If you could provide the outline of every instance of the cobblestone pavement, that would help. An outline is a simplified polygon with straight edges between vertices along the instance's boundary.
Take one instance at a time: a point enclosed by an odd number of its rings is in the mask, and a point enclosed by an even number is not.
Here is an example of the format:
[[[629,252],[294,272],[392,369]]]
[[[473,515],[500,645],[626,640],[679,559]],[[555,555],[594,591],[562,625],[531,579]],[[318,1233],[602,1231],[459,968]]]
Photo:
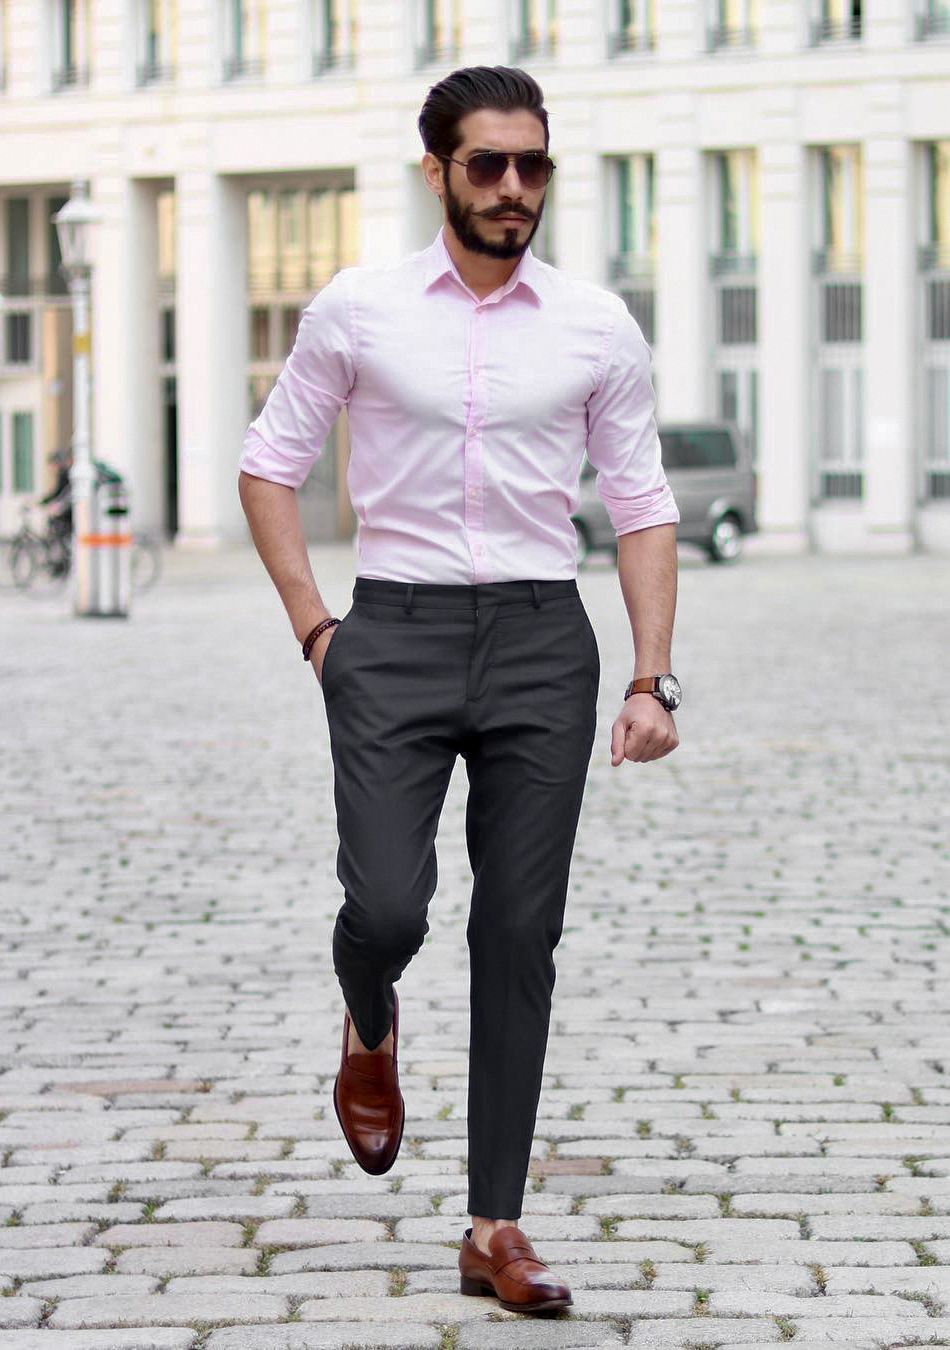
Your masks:
[[[799,1350],[950,1344],[950,1063],[948,841],[947,561],[753,557],[721,570],[684,556],[674,661],[685,688],[679,751],[659,764],[609,766],[609,729],[630,671],[630,633],[613,567],[593,566],[580,579],[603,655],[599,730],[577,842],[524,1229],[575,1292],[571,1313],[532,1321],[458,1293],[456,1261],[464,1220],[468,864],[464,848],[465,765],[457,764],[439,830],[440,881],[426,945],[403,978],[401,1062],[409,1123],[393,1172],[370,1179],[350,1160],[329,1101],[342,1020],[328,941],[339,902],[330,765],[323,702],[256,556],[244,551],[209,557],[170,556],[162,586],[141,600],[130,623],[69,620],[58,602],[0,593],[2,971],[0,1002],[0,1350],[273,1350],[336,1347],[528,1348],[769,1346],[790,1340]],[[355,555],[348,546],[314,549],[316,576],[336,613],[348,607]]]

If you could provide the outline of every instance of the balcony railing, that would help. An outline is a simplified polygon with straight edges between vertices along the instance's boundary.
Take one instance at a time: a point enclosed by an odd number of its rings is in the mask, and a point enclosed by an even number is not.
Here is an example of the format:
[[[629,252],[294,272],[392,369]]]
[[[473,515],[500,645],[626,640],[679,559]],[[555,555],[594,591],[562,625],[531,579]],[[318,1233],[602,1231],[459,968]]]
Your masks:
[[[65,279],[60,273],[51,273],[40,277],[25,278],[19,275],[0,275],[0,299],[8,301],[22,299],[30,300],[55,298],[68,294],[68,287]]]
[[[655,261],[652,256],[627,252],[610,257],[608,267],[608,274],[612,283],[617,284],[628,280],[639,284],[648,281],[652,282],[655,275]]]
[[[710,273],[712,277],[729,276],[736,276],[755,277],[757,270],[757,254],[740,254],[729,251],[710,254]]]
[[[454,64],[458,58],[458,50],[455,44],[441,45],[431,42],[426,42],[417,46],[415,52],[415,66],[419,69],[434,65]]]
[[[225,82],[243,78],[260,78],[263,74],[263,61],[258,58],[248,58],[237,56],[230,56],[223,59],[223,78]]]
[[[651,51],[655,49],[655,33],[629,29],[625,29],[608,34],[607,43],[607,55],[609,59],[628,53]]]
[[[557,51],[557,43],[556,38],[552,33],[544,36],[534,33],[520,35],[512,40],[510,48],[510,59],[515,63],[528,59],[553,59]]]
[[[315,78],[329,73],[353,70],[355,64],[355,58],[353,52],[345,52],[325,49],[313,52],[311,72]]]
[[[853,15],[841,20],[823,18],[813,21],[810,28],[810,46],[816,46],[831,43],[860,41],[862,34],[862,19],[860,15]]]
[[[154,84],[165,84],[173,82],[175,78],[175,68],[170,65],[164,65],[157,61],[150,60],[136,64],[136,87],[143,87]]]
[[[816,276],[850,277],[860,279],[863,273],[863,259],[861,255],[825,247],[812,251],[812,273]]]
[[[716,25],[707,28],[707,50],[711,52],[722,50],[747,49],[757,46],[757,31],[750,26],[738,26]]]
[[[65,89],[85,87],[89,85],[89,67],[75,64],[68,64],[61,67],[55,68],[52,73],[52,86],[54,93]]]
[[[918,248],[918,270],[922,272],[950,272],[950,243],[929,243]]]
[[[933,7],[929,8],[919,13],[916,18],[916,40],[923,41],[935,36],[950,35],[950,5],[941,8]]]

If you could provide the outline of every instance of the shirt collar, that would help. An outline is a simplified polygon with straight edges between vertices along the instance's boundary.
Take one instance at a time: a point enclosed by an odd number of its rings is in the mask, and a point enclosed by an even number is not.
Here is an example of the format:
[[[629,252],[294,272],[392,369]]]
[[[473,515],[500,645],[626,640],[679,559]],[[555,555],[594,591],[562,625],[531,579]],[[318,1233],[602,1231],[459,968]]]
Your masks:
[[[520,285],[529,289],[539,302],[543,299],[544,286],[547,280],[543,267],[535,257],[529,247],[522,256],[513,274],[501,289],[501,296],[508,294]],[[440,229],[431,246],[425,250],[425,286],[426,290],[445,275],[454,276],[461,285],[465,286],[447,249],[444,238],[444,229]]]

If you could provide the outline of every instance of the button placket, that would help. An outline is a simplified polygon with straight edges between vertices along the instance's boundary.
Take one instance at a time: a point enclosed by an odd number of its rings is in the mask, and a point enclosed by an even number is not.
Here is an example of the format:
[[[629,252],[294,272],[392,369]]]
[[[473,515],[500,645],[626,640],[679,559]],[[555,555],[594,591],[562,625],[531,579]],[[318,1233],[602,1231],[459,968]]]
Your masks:
[[[482,572],[484,557],[484,514],[482,440],[486,401],[484,365],[485,349],[485,308],[476,305],[472,315],[469,338],[469,379],[470,397],[464,448],[464,516],[470,551],[473,563],[473,575],[476,582],[484,579]]]

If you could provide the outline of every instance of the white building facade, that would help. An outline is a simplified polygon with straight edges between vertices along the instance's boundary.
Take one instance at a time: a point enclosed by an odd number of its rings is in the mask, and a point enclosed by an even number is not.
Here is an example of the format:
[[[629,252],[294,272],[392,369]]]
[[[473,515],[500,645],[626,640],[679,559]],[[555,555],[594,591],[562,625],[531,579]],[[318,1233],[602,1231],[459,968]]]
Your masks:
[[[826,551],[950,551],[950,0],[454,0],[71,0],[0,0],[0,536],[15,529],[20,508],[50,485],[49,452],[70,442],[71,318],[51,218],[80,176],[100,211],[92,294],[93,452],[130,476],[136,522],[197,546],[247,538],[235,484],[242,438],[291,348],[301,310],[339,266],[390,261],[429,242],[439,223],[438,203],[422,187],[416,117],[428,86],[459,64],[522,64],[543,84],[557,169],[535,250],[561,267],[621,292],[653,347],[660,420],[728,415],[738,422],[756,456],[760,527],[780,547]],[[340,422],[301,495],[311,538],[347,537],[354,526],[345,486],[346,428]]]

